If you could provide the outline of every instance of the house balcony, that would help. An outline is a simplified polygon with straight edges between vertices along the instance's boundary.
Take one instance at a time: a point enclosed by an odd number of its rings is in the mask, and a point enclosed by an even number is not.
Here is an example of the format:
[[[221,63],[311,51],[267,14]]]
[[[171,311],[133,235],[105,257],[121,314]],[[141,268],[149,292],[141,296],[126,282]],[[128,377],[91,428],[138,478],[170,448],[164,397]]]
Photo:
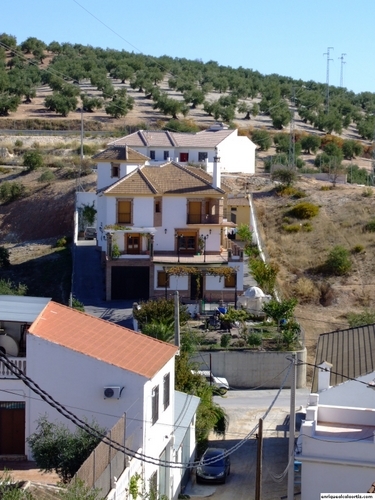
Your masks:
[[[189,225],[193,224],[198,225],[206,225],[219,224],[222,222],[223,218],[219,214],[215,215],[201,214],[187,214],[187,224]]]
[[[156,252],[151,256],[151,261],[155,263],[169,263],[177,264],[177,263],[189,265],[222,265],[230,262],[243,261],[243,249],[233,241],[226,240],[227,248],[221,247],[220,252],[206,252],[192,253],[180,251],[180,252],[167,252],[160,251]]]
[[[18,377],[10,371],[4,363],[0,359],[0,379],[17,379]],[[10,361],[15,364],[20,371],[24,374],[26,374],[26,357],[9,357]]]

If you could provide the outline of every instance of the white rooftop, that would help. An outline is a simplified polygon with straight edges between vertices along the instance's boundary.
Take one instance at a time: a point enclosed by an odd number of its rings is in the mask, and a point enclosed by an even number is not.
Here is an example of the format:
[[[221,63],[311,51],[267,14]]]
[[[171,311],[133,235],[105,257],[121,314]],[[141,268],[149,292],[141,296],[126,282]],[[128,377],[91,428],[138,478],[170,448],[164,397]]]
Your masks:
[[[52,298],[22,296],[14,295],[0,295],[0,321],[12,321],[32,323],[39,315]]]

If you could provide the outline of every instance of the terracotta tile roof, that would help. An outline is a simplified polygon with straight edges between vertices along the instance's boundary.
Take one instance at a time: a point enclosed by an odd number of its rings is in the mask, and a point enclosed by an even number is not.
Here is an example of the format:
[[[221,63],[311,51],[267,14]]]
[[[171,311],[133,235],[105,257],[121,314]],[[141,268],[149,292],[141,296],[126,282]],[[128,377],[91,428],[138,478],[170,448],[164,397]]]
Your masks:
[[[150,166],[146,165],[140,168],[121,179],[104,191],[105,194],[121,195],[156,194],[165,194],[218,195],[227,192],[223,189],[216,189],[212,187],[212,177],[200,169],[191,167],[187,168],[171,161],[161,166]]]
[[[121,145],[123,146],[114,146],[107,149],[93,156],[93,159],[104,162],[111,161],[134,162],[144,162],[150,159],[150,158],[127,146]]]
[[[29,329],[29,333],[48,341],[107,363],[151,379],[176,353],[177,349],[174,345],[166,343],[112,323],[89,315],[51,301],[40,314]]]
[[[204,170],[197,167],[185,166],[186,169],[196,173],[207,181],[211,183],[213,179],[212,175],[208,173]],[[221,189],[222,189],[226,192],[230,192],[233,190],[232,189],[229,184],[225,181],[225,178],[221,177]]]
[[[121,145],[127,145],[133,147],[163,147],[167,148],[174,147],[190,147],[213,148],[216,146],[232,133],[236,133],[236,130],[225,129],[213,130],[208,129],[197,133],[180,133],[165,131],[149,131],[141,130],[110,143],[110,145],[118,146]]]

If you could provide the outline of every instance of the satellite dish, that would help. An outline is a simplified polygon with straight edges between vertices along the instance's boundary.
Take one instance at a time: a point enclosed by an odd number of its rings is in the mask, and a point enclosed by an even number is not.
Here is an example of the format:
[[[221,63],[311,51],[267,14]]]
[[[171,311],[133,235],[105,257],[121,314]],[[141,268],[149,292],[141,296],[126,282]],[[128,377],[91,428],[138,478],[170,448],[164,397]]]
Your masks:
[[[14,356],[14,357],[18,356],[19,350],[19,348],[17,342],[11,337],[7,335],[0,335],[0,350],[4,353],[9,356]]]

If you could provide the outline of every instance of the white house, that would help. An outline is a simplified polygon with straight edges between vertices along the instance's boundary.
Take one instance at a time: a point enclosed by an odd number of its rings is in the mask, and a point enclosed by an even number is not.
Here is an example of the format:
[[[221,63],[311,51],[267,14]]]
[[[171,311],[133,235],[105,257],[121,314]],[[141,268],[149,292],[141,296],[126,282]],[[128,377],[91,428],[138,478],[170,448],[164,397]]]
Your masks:
[[[375,444],[375,414],[374,373],[338,385],[334,387],[329,386],[329,372],[331,365],[327,363],[322,363],[320,371],[319,393],[310,395],[310,401],[306,411],[306,420],[302,423],[297,445],[297,453],[294,457],[302,464],[301,471],[301,500],[319,500],[321,493],[366,493],[374,482]]]
[[[44,298],[9,296],[0,296],[0,349],[34,382],[61,404],[81,419],[94,420],[101,426],[109,429],[126,413],[126,442],[128,447],[145,455],[166,460],[176,460],[176,438],[189,444],[185,453],[192,455],[195,447],[194,435],[189,425],[185,426],[185,435],[178,424],[176,429],[174,378],[174,358],[177,351],[176,347],[67,307]],[[29,388],[0,361],[0,455],[25,455],[31,460],[31,452],[25,439],[36,430],[38,418],[47,413],[49,421],[59,421],[73,428],[72,423],[44,401]],[[182,477],[167,469],[163,470],[163,481],[161,481],[159,466],[142,461],[142,475],[146,485],[152,476],[159,488],[159,492],[173,498],[179,487],[178,479]],[[177,399],[190,396],[178,394]],[[190,416],[190,423],[194,425],[194,417]],[[191,407],[197,409],[195,400]]]
[[[214,163],[214,157],[220,157],[222,172],[238,172],[250,174],[255,174],[255,154],[256,146],[247,136],[238,136],[238,129],[230,129],[221,123],[217,123],[206,130],[196,133],[184,133],[165,131],[153,131],[141,130],[112,142],[108,146],[128,146],[155,161],[165,161],[172,160],[184,164],[190,163],[204,165],[209,173],[213,173]]]
[[[98,189],[96,201],[98,230],[98,244],[101,248],[106,268],[106,300],[117,299],[147,300],[151,297],[165,296],[177,290],[185,302],[195,302],[199,299],[236,301],[237,292],[243,291],[243,254],[239,246],[227,237],[236,226],[223,215],[229,188],[221,183],[220,162],[216,158],[213,176],[201,169],[170,161],[153,164],[146,164],[144,155],[127,146],[116,143],[94,157],[97,161]],[[230,270],[226,276],[215,274],[214,268],[225,268]],[[200,269],[198,274],[181,272],[182,267]],[[174,272],[178,266],[180,272]]]

